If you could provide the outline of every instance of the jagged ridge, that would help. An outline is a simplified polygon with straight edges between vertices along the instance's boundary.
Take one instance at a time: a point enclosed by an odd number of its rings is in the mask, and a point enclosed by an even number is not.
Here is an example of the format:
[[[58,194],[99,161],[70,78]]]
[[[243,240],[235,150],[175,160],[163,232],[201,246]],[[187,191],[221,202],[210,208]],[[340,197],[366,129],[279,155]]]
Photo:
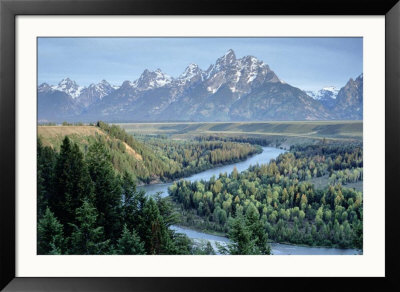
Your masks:
[[[38,86],[39,112],[39,121],[90,121],[103,120],[112,122],[157,121],[191,121],[294,120],[357,119],[362,119],[362,76],[350,82],[336,94],[337,90],[333,88],[326,88],[317,93],[305,92],[281,81],[268,65],[253,56],[246,56],[238,59],[233,50],[229,50],[226,54],[218,59],[204,71],[195,64],[190,64],[179,77],[174,78],[164,73],[159,69],[153,71],[145,70],[136,81],[124,81],[120,87],[112,86],[105,80],[87,87],[81,87],[68,78],[64,79],[56,86],[51,86],[45,83]]]

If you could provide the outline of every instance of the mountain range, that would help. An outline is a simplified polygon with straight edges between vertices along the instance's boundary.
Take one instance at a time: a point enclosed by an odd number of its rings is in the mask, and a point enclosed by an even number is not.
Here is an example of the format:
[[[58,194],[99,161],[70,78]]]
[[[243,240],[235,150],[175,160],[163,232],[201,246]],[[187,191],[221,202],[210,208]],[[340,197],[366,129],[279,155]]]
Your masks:
[[[97,84],[92,84],[87,87],[80,86],[74,81],[68,78],[63,79],[59,84],[54,86],[44,83],[38,86],[38,122],[93,122],[100,120],[111,122],[195,121],[259,121],[282,120],[333,120],[337,119],[356,120],[362,119],[363,101],[363,75],[358,76],[355,80],[351,79],[339,90],[333,87],[326,87],[316,92],[304,91],[282,81],[268,65],[252,56],[237,58],[233,50],[229,50],[205,71],[195,64],[190,64],[180,76],[174,78],[164,73],[159,69],[153,71],[145,70],[136,81],[125,81],[119,86],[114,86],[104,80]]]

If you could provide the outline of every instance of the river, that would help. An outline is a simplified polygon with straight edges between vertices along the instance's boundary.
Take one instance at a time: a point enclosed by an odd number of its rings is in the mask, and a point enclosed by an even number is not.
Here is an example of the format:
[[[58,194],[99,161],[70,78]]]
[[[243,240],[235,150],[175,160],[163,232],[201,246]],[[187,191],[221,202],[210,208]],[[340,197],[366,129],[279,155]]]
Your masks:
[[[220,173],[226,173],[230,174],[235,166],[239,172],[246,170],[250,165],[263,164],[268,163],[271,159],[275,159],[280,154],[284,152],[284,150],[270,147],[263,147],[263,152],[250,157],[243,161],[207,170],[185,178],[183,179],[191,181],[208,180],[213,176],[218,177]],[[291,245],[276,243],[271,243],[271,250],[273,255],[352,255],[361,253],[357,250],[353,249],[322,248]],[[187,228],[183,228],[178,226],[172,226],[172,229],[178,232],[186,234],[190,238],[196,240],[208,240],[216,250],[216,243],[223,244],[228,244],[229,238],[212,235]],[[145,190],[146,194],[150,195],[159,192],[163,198],[168,195],[168,187],[172,185],[173,181],[169,183],[146,185],[137,188]]]

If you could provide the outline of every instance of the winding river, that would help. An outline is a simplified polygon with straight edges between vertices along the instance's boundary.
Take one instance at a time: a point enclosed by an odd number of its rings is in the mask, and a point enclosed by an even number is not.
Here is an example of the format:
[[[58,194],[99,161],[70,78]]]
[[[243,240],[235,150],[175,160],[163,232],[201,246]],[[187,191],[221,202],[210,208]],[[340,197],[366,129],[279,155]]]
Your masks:
[[[280,154],[284,152],[284,150],[270,147],[263,147],[262,153],[252,156],[241,162],[227,165],[211,169],[193,175],[183,179],[191,181],[208,180],[213,176],[218,177],[220,173],[226,173],[230,174],[235,166],[239,172],[246,170],[251,165],[268,163],[271,159],[275,159]],[[359,254],[360,251],[353,249],[322,248],[291,245],[276,243],[271,243],[272,254],[277,255],[350,255]],[[188,237],[198,241],[207,240],[216,248],[216,243],[225,244],[229,242],[229,238],[212,235],[187,228],[176,226],[171,226],[175,231],[186,234]],[[168,187],[172,185],[172,181],[171,183],[166,183],[147,185],[139,187],[139,189],[143,189],[149,195],[160,192],[163,197],[168,195]]]

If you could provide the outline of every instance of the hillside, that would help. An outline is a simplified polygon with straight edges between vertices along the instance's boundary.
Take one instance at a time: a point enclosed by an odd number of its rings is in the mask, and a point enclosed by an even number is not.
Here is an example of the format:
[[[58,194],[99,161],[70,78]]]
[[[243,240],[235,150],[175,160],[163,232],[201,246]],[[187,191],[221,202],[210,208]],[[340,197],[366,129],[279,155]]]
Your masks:
[[[100,142],[104,144],[111,155],[113,165],[117,172],[122,173],[126,171],[134,175],[137,180],[147,183],[161,179],[166,179],[166,177],[178,171],[179,165],[170,159],[157,157],[147,146],[137,141],[129,144],[120,139],[113,137],[98,127],[94,126],[38,126],[38,136],[44,146],[49,146],[59,151],[63,139],[67,134],[71,141],[78,144],[82,152],[86,153],[89,147],[96,142]],[[163,170],[169,170],[165,174]]]

